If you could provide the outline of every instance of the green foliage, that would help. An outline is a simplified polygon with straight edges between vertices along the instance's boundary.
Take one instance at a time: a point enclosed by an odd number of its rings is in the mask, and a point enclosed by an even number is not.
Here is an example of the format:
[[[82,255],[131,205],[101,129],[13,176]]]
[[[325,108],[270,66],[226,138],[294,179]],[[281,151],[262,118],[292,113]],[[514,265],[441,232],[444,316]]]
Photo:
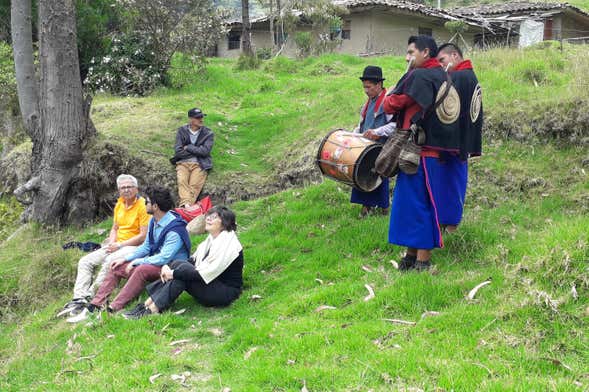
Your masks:
[[[469,26],[464,21],[460,20],[455,20],[457,21],[449,21],[444,23],[444,27],[452,34],[461,34],[467,31]]]
[[[111,43],[110,35],[121,28],[123,23],[118,7],[116,7],[116,0],[76,0],[77,33],[78,49],[81,74],[84,80],[89,69],[94,65],[90,62],[94,58],[101,58],[107,55]]]
[[[245,54],[241,54],[238,59],[235,68],[238,70],[251,70],[259,68],[261,64],[262,60],[260,59],[255,55],[250,56]]]
[[[270,48],[257,48],[256,51],[256,57],[261,60],[268,60],[272,58],[272,49]]]
[[[232,205],[238,216],[239,235],[245,249],[245,289],[240,299],[226,309],[203,309],[184,293],[171,310],[187,309],[181,316],[171,312],[135,322],[108,315],[90,325],[70,326],[52,316],[69,299],[80,251],[61,251],[60,244],[72,240],[99,240],[96,229],[109,229],[109,220],[83,231],[54,232],[44,228],[28,227],[0,248],[0,299],[12,312],[5,311],[0,342],[0,390],[101,390],[107,385],[114,390],[221,390],[301,390],[305,382],[308,390],[458,390],[462,391],[545,390],[587,390],[587,329],[589,236],[589,192],[586,145],[555,143],[553,134],[547,134],[537,143],[520,143],[504,135],[487,134],[482,157],[470,161],[465,216],[457,233],[444,237],[445,248],[434,251],[434,273],[398,273],[389,260],[399,260],[403,249],[387,244],[388,217],[374,215],[358,221],[358,206],[349,204],[349,187],[330,181]],[[208,114],[205,124],[215,131],[214,164],[208,183],[241,188],[272,185],[273,192],[287,167],[295,167],[294,176],[305,174],[304,162],[313,165],[318,142],[332,128],[354,125],[365,96],[357,78],[367,64],[379,64],[391,84],[403,74],[406,65],[401,57],[360,58],[333,54],[299,60],[279,57],[266,62],[260,70],[235,71],[235,60],[212,59],[205,79],[194,78],[180,90],[159,89],[150,97],[123,99],[101,94],[95,99],[93,118],[101,138],[131,151],[129,159],[143,151],[174,177],[166,159],[171,153],[175,128],[184,122],[187,108],[200,105]],[[580,123],[579,136],[587,129],[586,91],[576,82],[588,73],[589,58],[585,48],[565,48],[564,52],[501,50],[471,54],[484,91],[485,112],[491,127],[519,132],[527,121],[529,128],[542,124],[560,134]],[[510,71],[512,66],[523,66],[544,58],[547,88],[540,88]],[[464,299],[469,290],[491,276],[493,282],[479,291],[474,301]],[[552,123],[539,119],[537,104],[543,104],[546,118],[556,117]],[[190,372],[183,387],[170,376]],[[376,298],[365,302],[367,283],[375,290]],[[382,320],[399,319],[415,322],[413,327]],[[496,117],[512,120],[505,128],[497,124]],[[421,318],[426,311],[437,311],[439,315]],[[322,304],[337,307],[316,313]],[[561,124],[561,116],[570,117],[572,122]],[[573,284],[579,297],[571,295]]]
[[[8,198],[6,197],[0,197],[0,222],[2,222],[2,225],[0,225],[0,243],[6,239],[16,228],[18,223],[19,218],[24,209],[22,205],[16,201],[13,197]]]
[[[295,43],[299,51],[299,57],[306,57],[310,55],[312,50],[312,37],[311,32],[305,31],[300,31],[295,33],[294,38]]]
[[[148,37],[140,34],[122,34],[112,39],[109,52],[105,57],[90,60],[91,66],[88,71],[85,84],[94,91],[106,91],[112,94],[125,96],[130,95],[146,95],[166,79],[166,69],[157,66],[157,61]]]
[[[12,50],[11,46],[1,41],[0,42],[0,108],[5,110],[11,107],[13,107],[16,102],[16,83]]]

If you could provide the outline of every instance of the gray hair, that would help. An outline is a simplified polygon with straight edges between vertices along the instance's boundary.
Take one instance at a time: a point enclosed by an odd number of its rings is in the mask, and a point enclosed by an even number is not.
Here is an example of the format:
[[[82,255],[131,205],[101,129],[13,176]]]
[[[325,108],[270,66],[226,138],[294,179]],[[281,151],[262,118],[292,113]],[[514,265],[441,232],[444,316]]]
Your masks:
[[[137,179],[133,176],[128,174],[121,174],[116,178],[117,187],[120,187],[121,182],[126,181],[131,181],[135,187],[138,187],[138,183]]]

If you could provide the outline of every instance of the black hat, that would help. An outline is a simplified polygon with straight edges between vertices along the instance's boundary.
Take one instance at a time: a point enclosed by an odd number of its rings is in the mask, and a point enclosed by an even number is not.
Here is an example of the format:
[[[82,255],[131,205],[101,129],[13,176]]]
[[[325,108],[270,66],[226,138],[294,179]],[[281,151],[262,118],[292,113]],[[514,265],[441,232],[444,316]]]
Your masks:
[[[207,115],[205,114],[198,108],[193,108],[188,111],[188,117],[195,118],[202,118]]]
[[[365,80],[369,80],[378,82],[383,81],[386,79],[382,77],[382,70],[380,67],[376,66],[367,66],[364,70],[363,74],[359,79],[363,81]]]

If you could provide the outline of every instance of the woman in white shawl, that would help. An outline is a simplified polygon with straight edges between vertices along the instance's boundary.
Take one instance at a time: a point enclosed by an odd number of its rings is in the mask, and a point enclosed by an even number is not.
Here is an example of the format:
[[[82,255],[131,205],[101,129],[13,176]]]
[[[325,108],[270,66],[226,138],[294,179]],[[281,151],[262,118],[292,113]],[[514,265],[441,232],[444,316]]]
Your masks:
[[[205,229],[209,234],[205,241],[200,244],[191,258],[187,261],[173,261],[161,269],[160,280],[154,282],[146,287],[149,297],[144,303],[140,303],[132,310],[123,314],[124,318],[135,319],[154,313],[159,313],[169,308],[182,292],[186,291],[204,306],[227,306],[240,296],[242,287],[243,255],[242,247],[235,233],[236,227],[235,213],[223,206],[216,206],[207,211],[205,218]]]

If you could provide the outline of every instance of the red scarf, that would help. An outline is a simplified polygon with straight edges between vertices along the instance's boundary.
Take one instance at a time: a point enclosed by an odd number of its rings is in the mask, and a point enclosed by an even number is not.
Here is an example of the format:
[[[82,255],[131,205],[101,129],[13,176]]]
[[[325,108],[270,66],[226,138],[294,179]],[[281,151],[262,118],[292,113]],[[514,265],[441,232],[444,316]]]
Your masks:
[[[470,60],[464,60],[455,67],[454,68],[451,72],[455,71],[468,70],[470,69],[471,70],[473,69],[472,64]]]
[[[374,113],[377,114],[383,102],[386,95],[386,88],[383,87],[383,90],[378,97],[375,106]],[[371,98],[368,98],[368,99],[363,108],[361,114],[362,119],[365,119],[366,114]]]
[[[418,68],[427,68],[425,69],[440,67],[442,66],[440,62],[435,58],[431,58],[427,60]]]

